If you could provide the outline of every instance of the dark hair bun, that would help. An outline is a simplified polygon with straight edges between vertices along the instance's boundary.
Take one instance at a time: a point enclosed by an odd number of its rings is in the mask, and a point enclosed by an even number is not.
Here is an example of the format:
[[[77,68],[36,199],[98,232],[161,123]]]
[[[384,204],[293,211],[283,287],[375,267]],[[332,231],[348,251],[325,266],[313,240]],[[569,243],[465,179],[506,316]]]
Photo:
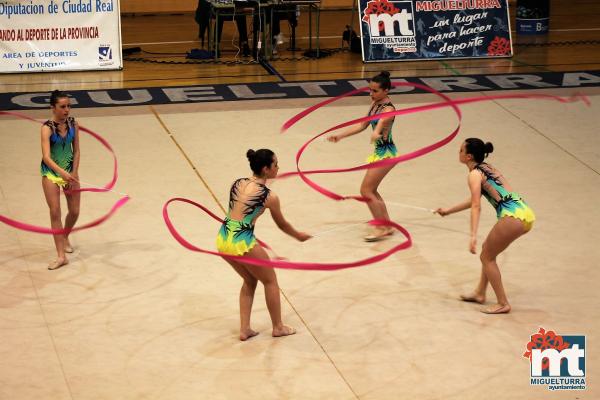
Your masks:
[[[270,168],[270,167],[274,160],[274,154],[272,150],[266,149],[260,149],[256,151],[251,149],[247,151],[247,157],[250,163],[251,169],[255,175],[260,176],[264,167]]]
[[[390,90],[392,86],[390,77],[390,73],[387,71],[381,71],[381,72],[371,79],[371,81],[377,83],[381,89],[388,90]]]
[[[484,142],[478,138],[469,138],[465,140],[465,149],[467,154],[471,154],[475,162],[482,163],[489,154],[493,152],[494,148],[491,142]]]
[[[59,90],[55,90],[51,92],[50,99],[50,104],[53,106],[57,104],[59,99],[62,98],[66,98],[70,97],[65,93]]]

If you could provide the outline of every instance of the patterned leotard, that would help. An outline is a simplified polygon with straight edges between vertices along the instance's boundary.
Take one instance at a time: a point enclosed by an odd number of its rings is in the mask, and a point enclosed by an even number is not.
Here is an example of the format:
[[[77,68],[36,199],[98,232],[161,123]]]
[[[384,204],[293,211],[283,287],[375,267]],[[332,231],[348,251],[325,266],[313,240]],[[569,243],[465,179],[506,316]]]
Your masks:
[[[370,163],[389,158],[396,157],[397,153],[397,149],[392,138],[392,130],[394,119],[393,117],[392,120],[389,124],[389,126],[384,126],[381,137],[376,140],[375,145],[374,152],[367,158],[367,162]],[[386,107],[394,107],[392,103],[388,102],[389,103],[377,104],[373,104],[368,114],[369,116],[382,113]],[[374,131],[376,127],[379,119],[368,121]]]
[[[254,224],[256,219],[264,210],[264,204],[270,194],[270,190],[265,185],[247,178],[240,178],[233,183],[230,191],[229,210],[225,219],[218,233],[216,243],[219,252],[234,255],[242,255],[250,251],[256,244],[256,239],[254,235]],[[256,186],[256,190],[250,193],[241,193],[252,181]],[[241,219],[234,219],[231,217],[232,213],[243,215]]]
[[[56,122],[49,120],[43,124],[51,128],[52,133],[49,139],[50,145],[51,159],[61,168],[70,173],[73,171],[73,141],[75,137],[75,118],[69,117],[66,122],[67,126],[66,133],[64,137],[60,135],[58,125]],[[54,183],[64,188],[67,184],[58,173],[53,170],[42,161],[40,168],[41,176],[45,177]]]
[[[525,202],[519,194],[515,192],[510,192],[505,188],[506,180],[500,172],[490,165],[484,162],[476,165],[475,168],[483,174],[485,179],[482,183],[482,193],[490,203],[496,210],[498,219],[508,216],[518,219],[522,221],[527,231],[530,230],[535,220],[535,215],[533,211]]]

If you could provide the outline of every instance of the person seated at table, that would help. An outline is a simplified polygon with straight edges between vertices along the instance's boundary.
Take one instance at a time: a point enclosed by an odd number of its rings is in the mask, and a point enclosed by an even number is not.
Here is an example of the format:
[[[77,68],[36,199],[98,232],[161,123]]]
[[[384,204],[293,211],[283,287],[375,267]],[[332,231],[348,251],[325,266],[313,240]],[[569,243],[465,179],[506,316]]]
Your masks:
[[[250,49],[248,43],[248,39],[246,19],[246,15],[240,14],[242,15],[235,15],[235,18],[231,16],[225,16],[219,17],[217,31],[219,42],[222,37],[223,25],[225,20],[230,20],[235,19],[235,20],[238,32],[239,41],[239,45],[242,51],[243,56],[246,57],[250,56]],[[208,27],[209,26],[211,5],[207,0],[199,0],[195,15],[195,20],[199,25],[199,37],[201,41],[204,47],[204,34]],[[216,53],[220,53],[219,49]]]
[[[277,54],[277,45],[284,43],[284,38],[281,32],[281,28],[280,26],[281,20],[288,20],[290,25],[295,28],[298,24],[296,13],[296,6],[290,6],[285,5],[281,6],[274,6],[272,17],[271,37],[272,43],[273,54]],[[253,23],[255,27],[259,27],[258,15],[255,15]],[[254,46],[253,53],[256,53],[256,46]],[[267,18],[267,23],[269,22]],[[256,35],[254,37],[256,40]]]

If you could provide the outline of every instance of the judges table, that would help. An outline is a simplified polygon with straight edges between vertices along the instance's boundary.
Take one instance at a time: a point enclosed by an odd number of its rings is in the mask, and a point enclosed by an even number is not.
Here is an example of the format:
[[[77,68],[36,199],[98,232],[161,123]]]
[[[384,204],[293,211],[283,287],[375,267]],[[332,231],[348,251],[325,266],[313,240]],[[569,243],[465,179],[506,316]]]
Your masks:
[[[258,27],[253,24],[253,56],[256,57],[256,46],[258,34],[261,34],[263,47],[259,52],[261,51],[265,58],[271,59],[273,54],[273,45],[271,40],[265,40],[272,37],[271,33],[274,13],[283,12],[289,12],[289,7],[308,7],[309,13],[309,50],[312,54],[313,48],[312,46],[313,42],[312,12],[316,12],[316,35],[315,40],[316,52],[317,58],[319,54],[319,42],[320,0],[242,0],[238,1],[230,0],[207,0],[210,5],[210,14],[208,34],[208,47],[209,51],[214,51],[215,59],[219,59],[218,48],[220,39],[218,29],[220,19],[225,18],[242,15],[248,15],[252,16],[254,21],[258,21]]]
[[[321,0],[271,0],[272,7],[270,9],[271,15],[270,17],[273,22],[273,14],[277,12],[289,12],[289,7],[307,7],[309,12],[309,47],[308,52],[312,54],[313,50],[312,43],[313,39],[312,30],[313,32],[312,21],[312,16],[313,10],[316,14],[316,36],[315,40],[316,50],[315,54],[318,59],[319,55],[319,46],[320,10]],[[295,38],[292,39],[291,47],[295,48]]]

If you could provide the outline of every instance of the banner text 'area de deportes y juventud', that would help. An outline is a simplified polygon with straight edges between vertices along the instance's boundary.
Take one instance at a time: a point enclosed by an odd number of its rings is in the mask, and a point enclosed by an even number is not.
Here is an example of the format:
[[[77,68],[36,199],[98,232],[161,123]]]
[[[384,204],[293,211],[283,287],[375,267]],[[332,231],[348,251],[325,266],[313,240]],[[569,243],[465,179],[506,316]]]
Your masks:
[[[122,68],[120,14],[119,0],[0,0],[0,73],[118,69]]]

